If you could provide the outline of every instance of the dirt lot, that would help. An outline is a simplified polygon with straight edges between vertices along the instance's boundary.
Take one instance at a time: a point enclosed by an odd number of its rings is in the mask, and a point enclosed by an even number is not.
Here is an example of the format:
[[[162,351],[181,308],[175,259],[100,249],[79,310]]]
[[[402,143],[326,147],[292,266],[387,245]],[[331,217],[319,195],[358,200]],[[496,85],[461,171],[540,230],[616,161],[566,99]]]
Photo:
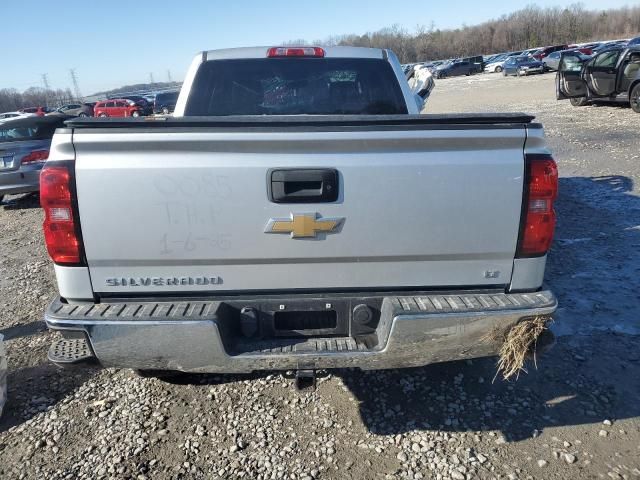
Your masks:
[[[578,108],[554,100],[553,75],[524,78],[483,75],[439,81],[427,109],[432,112],[471,111],[523,111],[535,114],[544,125],[561,173],[561,192],[557,207],[560,222],[548,265],[547,282],[562,302],[553,328],[559,336],[557,345],[515,383],[493,382],[495,359],[436,365],[412,370],[380,372],[338,371],[320,381],[316,392],[297,393],[280,374],[234,377],[192,376],[177,384],[142,378],[127,370],[58,370],[47,363],[46,352],[52,337],[40,322],[45,304],[55,291],[52,267],[47,260],[40,233],[41,213],[34,197],[12,198],[0,210],[0,332],[6,336],[9,359],[9,400],[0,423],[0,478],[59,479],[99,478],[408,479],[542,478],[547,479],[640,478],[640,351],[638,347],[640,291],[640,153],[638,137],[639,116],[627,108],[608,106]]]

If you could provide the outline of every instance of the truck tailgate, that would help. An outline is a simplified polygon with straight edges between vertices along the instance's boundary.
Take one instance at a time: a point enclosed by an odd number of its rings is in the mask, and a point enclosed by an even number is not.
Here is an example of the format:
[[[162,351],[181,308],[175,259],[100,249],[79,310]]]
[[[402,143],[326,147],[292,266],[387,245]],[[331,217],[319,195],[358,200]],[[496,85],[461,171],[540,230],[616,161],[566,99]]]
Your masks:
[[[506,285],[510,280],[519,231],[523,185],[525,125],[448,125],[410,128],[402,125],[354,127],[248,128],[82,128],[74,130],[73,141],[76,154],[76,180],[81,229],[93,290],[98,293],[116,293],[260,291],[304,289],[389,289],[407,287],[461,287]],[[335,202],[273,203],[268,197],[269,171],[277,169],[337,169],[339,194]],[[308,236],[294,238],[288,233],[265,233],[277,222],[292,230],[294,219],[305,214],[319,223],[324,219],[338,222],[332,232],[307,231]]]

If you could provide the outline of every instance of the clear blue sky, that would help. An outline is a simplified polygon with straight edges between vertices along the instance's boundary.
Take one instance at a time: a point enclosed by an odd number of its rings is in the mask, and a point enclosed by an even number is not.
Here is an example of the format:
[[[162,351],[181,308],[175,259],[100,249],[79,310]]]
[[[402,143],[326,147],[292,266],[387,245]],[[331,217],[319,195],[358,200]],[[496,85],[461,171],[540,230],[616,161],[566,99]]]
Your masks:
[[[418,25],[428,26],[434,21],[436,28],[453,28],[498,17],[531,3],[505,0],[416,1],[362,0],[318,0],[314,2],[281,0],[262,1],[170,0],[112,0],[96,2],[89,0],[33,0],[29,1],[2,1],[2,45],[0,88],[12,87],[22,90],[32,86],[42,86],[41,74],[47,73],[50,85],[56,88],[71,87],[69,69],[75,67],[82,93],[87,94],[132,83],[148,82],[151,71],[155,81],[167,81],[169,69],[174,80],[181,80],[192,57],[200,50],[240,46],[275,45],[287,40],[301,39],[316,40],[335,35],[373,31],[396,24],[412,30]],[[618,7],[636,2],[629,0],[583,0],[583,5],[590,9]],[[566,6],[575,1],[539,0],[535,4],[542,6]]]

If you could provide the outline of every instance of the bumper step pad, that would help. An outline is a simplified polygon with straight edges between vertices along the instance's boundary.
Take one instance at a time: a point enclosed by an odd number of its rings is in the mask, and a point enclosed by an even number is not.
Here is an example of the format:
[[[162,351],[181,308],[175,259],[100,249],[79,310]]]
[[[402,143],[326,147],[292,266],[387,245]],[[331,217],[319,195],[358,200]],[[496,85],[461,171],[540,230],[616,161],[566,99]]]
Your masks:
[[[368,351],[370,349],[364,341],[350,337],[334,337],[328,338],[292,339],[291,338],[275,340],[251,341],[238,342],[232,353],[235,354],[279,354],[302,353],[328,353],[348,351]]]
[[[95,358],[87,342],[84,338],[79,338],[77,339],[61,339],[54,342],[51,346],[48,353],[48,359],[55,364],[64,365],[69,365],[94,361]]]

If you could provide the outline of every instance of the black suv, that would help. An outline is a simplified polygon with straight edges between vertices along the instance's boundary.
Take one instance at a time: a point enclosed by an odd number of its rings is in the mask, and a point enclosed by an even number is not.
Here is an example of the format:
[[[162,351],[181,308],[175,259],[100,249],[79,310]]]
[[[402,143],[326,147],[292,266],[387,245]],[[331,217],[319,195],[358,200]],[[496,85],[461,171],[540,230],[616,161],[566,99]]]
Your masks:
[[[175,91],[173,92],[164,92],[155,94],[155,99],[153,107],[153,112],[156,113],[168,114],[173,112],[180,92]]]

